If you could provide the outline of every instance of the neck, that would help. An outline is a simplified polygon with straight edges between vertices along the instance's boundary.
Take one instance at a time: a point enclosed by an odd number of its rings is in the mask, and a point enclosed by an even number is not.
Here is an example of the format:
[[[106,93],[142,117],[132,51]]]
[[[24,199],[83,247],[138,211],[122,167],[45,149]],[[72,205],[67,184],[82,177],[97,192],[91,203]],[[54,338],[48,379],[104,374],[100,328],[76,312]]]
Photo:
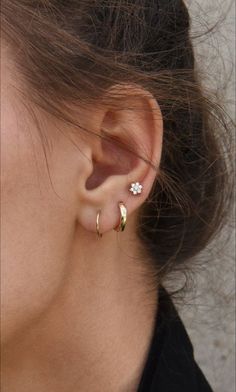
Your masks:
[[[32,390],[32,382],[34,392],[42,391],[46,392],[85,391],[123,391],[128,392],[136,390],[145,362],[154,325],[157,297],[156,290],[150,290],[141,260],[127,249],[125,243],[115,239],[115,248],[108,252],[106,248],[108,241],[97,240],[93,244],[81,235],[74,242],[70,261],[58,294],[54,299],[47,310],[25,330],[19,338],[6,351],[5,360],[6,369],[5,374],[6,388],[3,384],[3,392],[17,392]],[[118,235],[113,233],[108,235]]]

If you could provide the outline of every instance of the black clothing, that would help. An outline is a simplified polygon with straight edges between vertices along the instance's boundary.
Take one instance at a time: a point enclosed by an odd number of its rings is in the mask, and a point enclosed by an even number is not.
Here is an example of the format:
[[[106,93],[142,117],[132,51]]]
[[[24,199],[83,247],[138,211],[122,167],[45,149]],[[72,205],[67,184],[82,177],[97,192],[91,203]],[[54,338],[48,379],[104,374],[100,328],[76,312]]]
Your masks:
[[[159,293],[158,306],[158,310],[156,314],[155,326],[146,362],[137,392],[213,392],[200,369],[194,359],[193,348],[184,326],[167,292],[162,288]]]

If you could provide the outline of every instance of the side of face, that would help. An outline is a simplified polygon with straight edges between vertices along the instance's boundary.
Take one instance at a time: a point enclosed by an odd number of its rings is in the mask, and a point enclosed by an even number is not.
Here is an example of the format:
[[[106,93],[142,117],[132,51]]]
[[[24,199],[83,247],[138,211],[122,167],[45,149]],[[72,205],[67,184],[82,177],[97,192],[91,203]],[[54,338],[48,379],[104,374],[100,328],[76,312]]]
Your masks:
[[[100,102],[96,103],[96,107],[78,105],[72,108],[73,115],[81,130],[61,122],[28,101],[24,96],[24,83],[22,76],[18,74],[8,47],[3,45],[1,70],[2,74],[1,93],[1,210],[2,214],[1,227],[1,287],[2,341],[6,342],[39,317],[50,307],[62,290],[72,253],[76,263],[76,273],[79,273],[79,254],[84,258],[82,243],[84,243],[88,261],[92,258],[87,253],[88,243],[91,254],[94,248],[101,253],[103,248],[95,243],[97,211],[101,208],[100,232],[111,234],[103,240],[104,252],[114,253],[114,244],[117,243],[113,228],[117,226],[119,220],[118,203],[123,200],[128,212],[129,222],[136,222],[130,218],[137,215],[139,209],[148,197],[158,172],[161,159],[163,131],[163,119],[159,106],[154,97],[140,86],[113,84],[111,94],[118,94],[118,109]],[[139,196],[133,197],[130,191],[130,184],[137,181],[143,184],[143,191]],[[125,234],[128,244],[130,236],[135,236],[135,223],[131,224]],[[92,132],[81,132],[85,127]],[[101,137],[105,129],[107,138]],[[131,150],[120,146],[132,146]],[[76,257],[73,252],[76,248]]]
[[[46,162],[42,141],[36,125],[29,111],[25,106],[16,85],[17,77],[12,67],[6,47],[2,55],[1,77],[1,222],[1,305],[2,327],[1,336],[3,343],[7,341],[49,307],[61,287],[64,275],[65,266],[68,261],[73,235],[76,202],[73,191],[75,187],[74,166],[73,162],[76,161],[76,170],[80,167],[78,150],[63,136],[59,133],[47,119],[41,117],[41,126],[47,133],[53,145],[49,160],[49,172]]]

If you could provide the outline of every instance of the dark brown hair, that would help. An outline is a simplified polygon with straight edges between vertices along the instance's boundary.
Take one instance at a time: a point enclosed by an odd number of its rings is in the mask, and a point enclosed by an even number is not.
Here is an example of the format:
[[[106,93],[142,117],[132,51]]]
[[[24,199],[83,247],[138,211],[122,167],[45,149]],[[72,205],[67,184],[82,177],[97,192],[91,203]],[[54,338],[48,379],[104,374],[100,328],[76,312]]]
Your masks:
[[[229,134],[226,115],[216,102],[206,96],[197,75],[192,44],[190,37],[190,18],[183,0],[2,0],[2,26],[5,37],[12,45],[17,66],[27,83],[29,97],[42,108],[61,119],[73,123],[73,117],[68,117],[70,102],[84,104],[96,102],[100,99],[120,108],[122,97],[122,91],[118,94],[106,93],[113,84],[132,83],[137,84],[148,90],[156,99],[161,109],[164,121],[164,136],[161,168],[149,197],[140,210],[140,220],[137,230],[146,252],[159,277],[187,261],[203,249],[223,225],[232,195],[229,164],[227,157]]]

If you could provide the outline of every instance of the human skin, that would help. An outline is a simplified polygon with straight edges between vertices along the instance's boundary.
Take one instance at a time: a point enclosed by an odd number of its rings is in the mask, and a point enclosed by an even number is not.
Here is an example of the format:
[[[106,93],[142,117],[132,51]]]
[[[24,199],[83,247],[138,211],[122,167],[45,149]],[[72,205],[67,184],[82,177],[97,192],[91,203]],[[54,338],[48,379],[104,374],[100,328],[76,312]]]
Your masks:
[[[2,392],[42,392],[88,391],[99,392],[134,391],[144,365],[152,332],[157,299],[156,291],[151,289],[143,253],[135,232],[138,210],[148,196],[158,171],[161,157],[163,128],[161,114],[157,103],[146,90],[138,101],[141,109],[153,109],[145,112],[125,110],[116,113],[104,106],[77,108],[78,122],[100,135],[102,128],[108,129],[111,135],[135,145],[137,157],[113,144],[102,142],[102,139],[76,130],[54,118],[25,99],[21,94],[25,83],[15,66],[10,47],[2,41],[1,72],[1,338],[2,360]],[[127,226],[124,232],[118,233],[113,229],[119,221],[118,203],[122,200],[125,204],[128,212]],[[135,197],[128,191],[132,181],[139,181],[143,186],[143,193]],[[35,118],[46,136],[50,147],[46,160],[43,145]],[[100,228],[103,238],[96,237],[96,215],[101,208]],[[139,157],[145,150],[145,158],[155,163],[157,171]],[[127,85],[127,103],[131,99],[129,94],[135,87]]]

